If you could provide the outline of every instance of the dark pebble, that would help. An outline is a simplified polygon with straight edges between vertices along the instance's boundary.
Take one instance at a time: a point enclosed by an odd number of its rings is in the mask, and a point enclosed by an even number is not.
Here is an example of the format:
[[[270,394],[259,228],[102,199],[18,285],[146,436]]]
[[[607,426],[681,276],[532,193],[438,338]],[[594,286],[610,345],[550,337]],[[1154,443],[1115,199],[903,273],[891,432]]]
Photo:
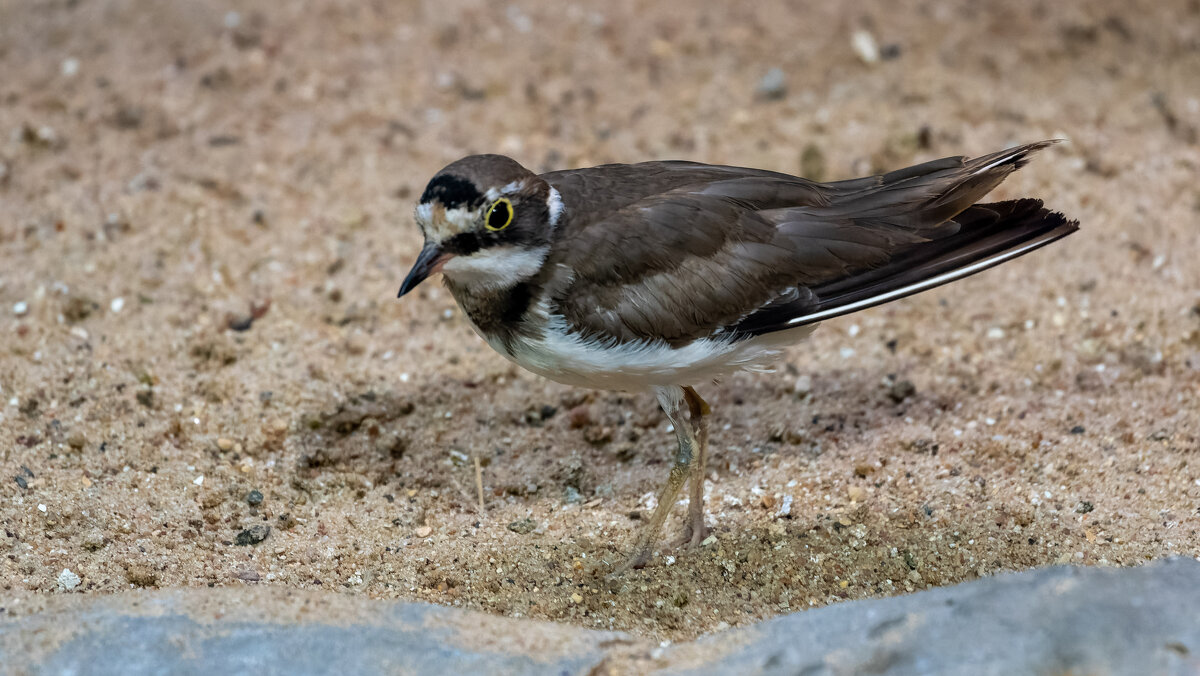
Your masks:
[[[888,395],[895,403],[900,403],[915,394],[916,390],[915,385],[910,381],[905,379],[894,382],[889,388]]]
[[[536,525],[531,518],[526,517],[512,522],[507,525],[508,530],[521,534],[527,534],[535,530]]]
[[[1081,501],[1079,505],[1075,510],[1077,513],[1084,514],[1092,512],[1094,509],[1094,505],[1089,501]]]
[[[238,318],[231,318],[228,323],[228,328],[237,332],[244,332],[250,330],[254,322],[254,318],[252,315]]]
[[[1085,433],[1085,427],[1077,425],[1071,428],[1070,433],[1076,435]]]
[[[259,490],[255,489],[249,492],[246,496],[246,501],[249,505],[254,506],[260,505],[264,499],[263,494]]]
[[[236,537],[235,544],[239,546],[246,546],[258,544],[267,538],[270,534],[271,528],[264,524],[256,524],[240,532]]]
[[[26,480],[23,476],[14,476],[15,481],[21,489],[28,489],[28,484]]]

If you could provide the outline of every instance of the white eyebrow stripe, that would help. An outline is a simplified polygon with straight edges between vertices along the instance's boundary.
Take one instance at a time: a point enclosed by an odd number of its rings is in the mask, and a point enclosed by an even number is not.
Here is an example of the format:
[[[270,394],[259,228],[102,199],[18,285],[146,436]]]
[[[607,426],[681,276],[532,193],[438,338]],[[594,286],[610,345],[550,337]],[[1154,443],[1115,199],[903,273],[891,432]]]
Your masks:
[[[500,194],[505,195],[512,194],[522,189],[525,184],[525,179],[519,179],[511,182],[500,188]]]
[[[517,179],[499,188],[491,187],[485,193],[485,199],[490,203],[504,196],[513,194],[518,192],[525,187],[525,179]]]

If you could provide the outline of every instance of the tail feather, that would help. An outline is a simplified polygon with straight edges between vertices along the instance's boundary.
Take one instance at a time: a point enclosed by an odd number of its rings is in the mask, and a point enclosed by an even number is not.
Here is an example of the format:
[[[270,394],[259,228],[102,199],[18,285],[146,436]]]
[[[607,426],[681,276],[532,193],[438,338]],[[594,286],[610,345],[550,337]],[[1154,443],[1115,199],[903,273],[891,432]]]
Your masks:
[[[913,247],[911,251],[895,257],[886,265],[871,271],[812,288],[815,301],[808,312],[789,319],[787,326],[799,326],[846,314],[910,295],[966,277],[1035,250],[1075,232],[1079,226],[1078,222],[1044,208],[1041,199],[1021,199],[995,203],[973,205],[955,219],[961,226],[959,233],[941,240]]]
[[[887,263],[877,268],[848,275],[827,283],[797,289],[791,296],[746,317],[733,330],[736,335],[751,336],[808,325],[886,303],[966,277],[1035,250],[1075,232],[1080,224],[1060,213],[1047,210],[1037,198],[971,205],[953,219],[959,227],[956,233],[936,240],[917,243],[895,253]]]
[[[1057,142],[1052,140],[1023,145],[976,158],[951,157],[935,160],[874,177],[824,184],[830,198],[828,204],[783,211],[777,215],[780,232],[796,241],[797,248],[849,246],[853,254],[840,269],[820,270],[810,282],[794,286],[767,305],[746,316],[731,329],[735,335],[752,336],[807,325],[874,306],[960,279],[1030,252],[1077,231],[1079,223],[1044,207],[1039,199],[1020,199],[990,203],[977,202],[1027,161],[1032,154]],[[842,237],[835,236],[840,228],[846,228]]]

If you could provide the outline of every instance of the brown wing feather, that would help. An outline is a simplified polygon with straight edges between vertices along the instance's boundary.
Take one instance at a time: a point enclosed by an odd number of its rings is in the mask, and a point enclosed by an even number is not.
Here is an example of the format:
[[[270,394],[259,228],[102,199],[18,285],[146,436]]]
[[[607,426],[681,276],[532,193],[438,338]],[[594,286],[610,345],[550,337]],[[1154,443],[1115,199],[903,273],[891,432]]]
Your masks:
[[[1046,144],[1041,142],[970,160],[949,157],[876,177],[823,185],[773,172],[673,162],[620,165],[544,175],[562,194],[569,216],[557,237],[548,262],[573,271],[565,285],[557,285],[552,301],[571,326],[582,333],[620,342],[661,338],[675,345],[719,333],[755,334],[788,327],[788,319],[823,305],[821,294],[835,288],[846,303],[863,301],[862,290],[889,291],[888,277],[913,281],[895,267],[912,263],[920,274],[942,274],[958,248],[971,248],[984,234],[995,235],[998,219],[975,216],[954,220]],[[943,262],[923,268],[918,264],[934,260]]]

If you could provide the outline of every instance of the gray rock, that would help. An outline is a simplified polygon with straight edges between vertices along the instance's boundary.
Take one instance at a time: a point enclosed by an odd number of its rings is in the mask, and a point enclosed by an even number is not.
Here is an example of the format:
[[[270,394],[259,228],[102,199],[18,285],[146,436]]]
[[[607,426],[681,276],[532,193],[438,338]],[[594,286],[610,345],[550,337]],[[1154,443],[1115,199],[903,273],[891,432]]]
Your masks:
[[[1200,562],[1179,558],[1133,569],[1057,567],[1001,576],[902,597],[849,602],[777,618],[752,627],[727,631],[664,649],[651,639],[540,622],[504,618],[416,603],[382,602],[336,594],[264,587],[130,592],[112,596],[61,595],[38,602],[44,609],[28,616],[0,619],[0,664],[17,665],[27,674],[165,674],[254,673],[260,675],[326,673],[484,673],[535,674],[642,673],[652,666],[661,674],[980,674],[1200,674]]]
[[[582,674],[605,658],[605,642],[628,639],[621,634],[585,630],[542,622],[511,620],[419,603],[380,602],[282,589],[247,588],[132,592],[109,597],[68,595],[56,598],[86,600],[82,603],[62,604],[25,618],[0,620],[0,673],[14,669],[23,674],[74,674],[78,676],[248,674],[259,676],[311,674],[494,674],[539,675]]]
[[[1095,675],[1200,674],[1200,562],[1180,557],[1135,569],[1058,567],[1005,575],[901,597],[850,602],[773,619],[753,628],[704,637],[671,653],[673,663],[687,668],[667,668],[667,674],[800,674],[819,676],[848,674],[933,675],[1091,674]]]

